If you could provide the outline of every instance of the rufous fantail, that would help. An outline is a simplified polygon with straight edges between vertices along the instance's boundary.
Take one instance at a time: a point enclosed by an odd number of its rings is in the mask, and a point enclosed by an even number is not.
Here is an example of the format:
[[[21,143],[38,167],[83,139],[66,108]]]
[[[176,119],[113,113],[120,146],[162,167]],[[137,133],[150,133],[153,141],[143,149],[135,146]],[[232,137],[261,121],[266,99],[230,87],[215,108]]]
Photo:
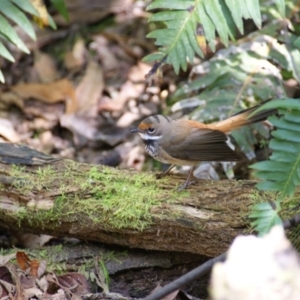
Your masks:
[[[261,104],[242,111],[222,121],[209,124],[205,124],[197,121],[182,119],[175,120],[167,116],[159,115],[150,116],[144,119],[137,128],[131,130],[131,132],[139,134],[145,145],[145,149],[150,156],[159,161],[166,164],[171,164],[170,168],[162,175],[166,175],[175,165],[188,165],[192,167],[185,182],[179,189],[184,189],[189,185],[189,181],[195,167],[200,161],[236,161],[241,160],[242,156],[230,148],[227,143],[228,138],[227,134],[234,130],[246,125],[252,124],[264,120],[269,116],[277,113],[277,109],[268,110],[260,112],[252,116],[250,116],[259,106],[266,102],[266,101]]]

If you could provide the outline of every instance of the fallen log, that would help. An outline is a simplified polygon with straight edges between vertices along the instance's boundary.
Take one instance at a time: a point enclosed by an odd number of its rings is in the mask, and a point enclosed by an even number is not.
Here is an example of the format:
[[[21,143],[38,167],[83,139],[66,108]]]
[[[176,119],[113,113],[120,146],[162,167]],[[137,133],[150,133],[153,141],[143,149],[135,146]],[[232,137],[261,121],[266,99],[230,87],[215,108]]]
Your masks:
[[[139,173],[133,170],[122,170],[101,166],[90,165],[69,160],[61,159],[57,160],[23,146],[10,145],[13,149],[7,149],[7,144],[0,144],[0,162],[1,166],[0,177],[0,221],[7,229],[38,234],[46,234],[62,237],[74,237],[79,239],[142,249],[187,252],[213,257],[225,252],[236,235],[249,231],[249,222],[246,217],[252,202],[251,197],[255,192],[255,181],[220,180],[222,181],[200,180],[186,191],[177,192],[176,188],[186,177],[173,175],[158,181],[153,174]]]

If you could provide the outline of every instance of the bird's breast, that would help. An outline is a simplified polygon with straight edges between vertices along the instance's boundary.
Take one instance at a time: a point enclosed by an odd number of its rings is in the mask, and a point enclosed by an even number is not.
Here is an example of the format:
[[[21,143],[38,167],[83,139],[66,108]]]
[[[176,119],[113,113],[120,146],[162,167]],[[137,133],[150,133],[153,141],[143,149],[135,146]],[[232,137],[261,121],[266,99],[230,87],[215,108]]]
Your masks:
[[[162,153],[161,149],[157,140],[153,140],[149,139],[148,140],[144,140],[145,149],[148,154],[156,160],[166,164],[170,163],[168,162],[170,161],[166,159]]]

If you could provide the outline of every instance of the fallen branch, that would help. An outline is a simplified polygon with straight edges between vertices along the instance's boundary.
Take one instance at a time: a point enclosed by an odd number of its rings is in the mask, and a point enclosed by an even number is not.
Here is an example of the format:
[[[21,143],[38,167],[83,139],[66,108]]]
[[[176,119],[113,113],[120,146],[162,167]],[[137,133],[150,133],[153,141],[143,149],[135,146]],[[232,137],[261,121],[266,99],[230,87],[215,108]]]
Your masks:
[[[252,201],[250,197],[253,193],[255,182],[227,180],[218,181],[200,180],[186,191],[177,192],[176,187],[185,177],[173,175],[162,180],[156,180],[153,175],[129,170],[121,170],[79,163],[69,160],[52,160],[45,156],[40,157],[38,152],[31,153],[31,160],[26,160],[26,147],[16,149],[25,155],[21,164],[29,164],[24,166],[1,163],[0,186],[0,219],[8,229],[41,234],[75,237],[83,240],[100,242],[136,248],[188,252],[213,257],[227,250],[234,237],[246,231],[249,225],[246,216]],[[0,146],[0,159],[3,163],[9,161],[1,156],[1,144]],[[10,163],[14,163],[14,151],[11,151]]]

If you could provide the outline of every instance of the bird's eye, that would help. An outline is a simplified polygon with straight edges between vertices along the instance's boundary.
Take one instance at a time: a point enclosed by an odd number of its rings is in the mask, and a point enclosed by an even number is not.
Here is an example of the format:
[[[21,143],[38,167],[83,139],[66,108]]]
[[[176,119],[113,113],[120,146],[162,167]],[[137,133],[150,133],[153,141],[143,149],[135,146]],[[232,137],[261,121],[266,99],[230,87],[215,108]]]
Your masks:
[[[149,129],[148,127],[148,132],[149,134],[153,134],[155,131],[156,130],[152,127],[150,127]]]

